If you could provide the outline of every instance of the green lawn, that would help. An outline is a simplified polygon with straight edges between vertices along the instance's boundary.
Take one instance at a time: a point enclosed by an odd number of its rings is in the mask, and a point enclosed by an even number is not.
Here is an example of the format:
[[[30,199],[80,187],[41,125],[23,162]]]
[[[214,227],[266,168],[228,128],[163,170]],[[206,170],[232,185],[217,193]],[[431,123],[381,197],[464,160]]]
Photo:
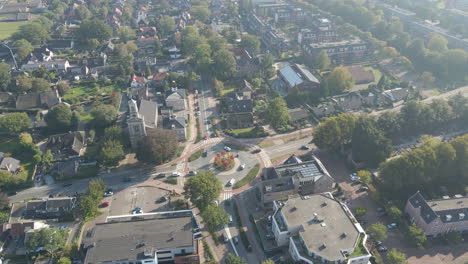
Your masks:
[[[13,156],[11,157],[16,158],[20,160],[20,164],[24,169],[25,170],[15,175],[16,178],[24,180],[26,182],[30,180],[32,180],[32,175],[34,167],[33,161],[29,159],[31,158],[23,157]],[[20,146],[19,147],[19,142],[17,138],[9,138],[3,137],[5,138],[0,138],[0,152],[9,153],[11,154],[15,152]]]
[[[0,152],[6,152],[11,153],[18,148],[18,141],[17,139],[9,138],[0,138]]]
[[[17,31],[20,26],[25,24],[29,22],[23,21],[21,22],[1,22],[0,25],[0,40],[6,39],[10,37],[11,35]]]
[[[194,161],[201,157],[203,152],[204,152],[204,149],[201,149],[197,151],[190,155],[190,157],[188,159],[189,163],[190,162]]]
[[[226,94],[233,92],[235,88],[233,87],[225,87],[221,92],[221,97],[225,95]]]
[[[234,184],[233,189],[237,189],[249,183],[255,179],[259,171],[260,167],[261,166],[257,163],[248,173],[246,176]]]
[[[63,99],[68,102],[80,101],[81,100],[88,96],[107,95],[111,94],[112,92],[117,90],[117,88],[112,85],[108,85],[110,86],[97,87],[97,88],[90,86],[80,86],[74,87],[68,90],[67,91],[64,96]]]

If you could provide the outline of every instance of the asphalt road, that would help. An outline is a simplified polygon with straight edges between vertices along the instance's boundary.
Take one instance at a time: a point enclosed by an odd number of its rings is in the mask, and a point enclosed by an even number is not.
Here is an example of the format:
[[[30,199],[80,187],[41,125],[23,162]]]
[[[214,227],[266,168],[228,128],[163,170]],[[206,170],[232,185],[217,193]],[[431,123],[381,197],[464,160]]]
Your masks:
[[[206,97],[211,96],[211,92],[209,88],[208,81],[203,79],[199,82],[198,108],[199,106],[200,112],[200,123],[201,133],[202,137],[206,135],[210,136],[210,125],[208,124],[208,120],[210,119],[213,114],[213,110],[209,107],[208,98]]]
[[[292,141],[279,145],[277,145],[265,148],[264,149],[269,156],[270,158],[274,158],[279,157],[292,152],[299,150],[303,145],[307,145],[308,146],[312,149],[316,146],[312,144],[308,144],[312,141],[312,136],[310,136],[305,138]]]

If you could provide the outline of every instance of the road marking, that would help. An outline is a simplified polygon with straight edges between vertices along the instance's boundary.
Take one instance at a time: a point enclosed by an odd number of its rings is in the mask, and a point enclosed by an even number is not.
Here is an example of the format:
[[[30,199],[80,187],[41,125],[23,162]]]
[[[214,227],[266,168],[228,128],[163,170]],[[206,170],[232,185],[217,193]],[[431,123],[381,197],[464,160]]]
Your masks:
[[[233,192],[232,190],[226,189],[224,189],[222,195],[221,200],[230,200],[232,198]]]

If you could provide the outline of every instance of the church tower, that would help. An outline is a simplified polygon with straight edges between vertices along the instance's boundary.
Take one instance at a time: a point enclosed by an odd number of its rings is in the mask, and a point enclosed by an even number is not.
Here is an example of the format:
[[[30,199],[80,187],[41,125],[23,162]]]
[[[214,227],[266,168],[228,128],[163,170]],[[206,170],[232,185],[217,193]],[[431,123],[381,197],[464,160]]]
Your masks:
[[[132,99],[128,101],[129,114],[129,118],[127,120],[128,128],[129,132],[129,136],[132,148],[136,149],[139,140],[146,136],[146,130],[143,116],[139,114],[137,104],[135,100]]]

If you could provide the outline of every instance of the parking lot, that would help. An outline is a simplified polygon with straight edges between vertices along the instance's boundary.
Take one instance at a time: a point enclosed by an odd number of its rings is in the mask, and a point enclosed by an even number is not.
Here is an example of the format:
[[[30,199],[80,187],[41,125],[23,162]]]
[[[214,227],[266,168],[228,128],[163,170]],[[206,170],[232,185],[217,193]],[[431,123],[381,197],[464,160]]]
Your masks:
[[[144,213],[163,211],[167,210],[168,201],[164,202],[157,201],[164,196],[168,197],[170,192],[154,187],[131,187],[118,192],[114,193],[115,194],[103,200],[109,202],[109,216],[123,215],[132,214],[132,212],[137,206],[141,207]]]

